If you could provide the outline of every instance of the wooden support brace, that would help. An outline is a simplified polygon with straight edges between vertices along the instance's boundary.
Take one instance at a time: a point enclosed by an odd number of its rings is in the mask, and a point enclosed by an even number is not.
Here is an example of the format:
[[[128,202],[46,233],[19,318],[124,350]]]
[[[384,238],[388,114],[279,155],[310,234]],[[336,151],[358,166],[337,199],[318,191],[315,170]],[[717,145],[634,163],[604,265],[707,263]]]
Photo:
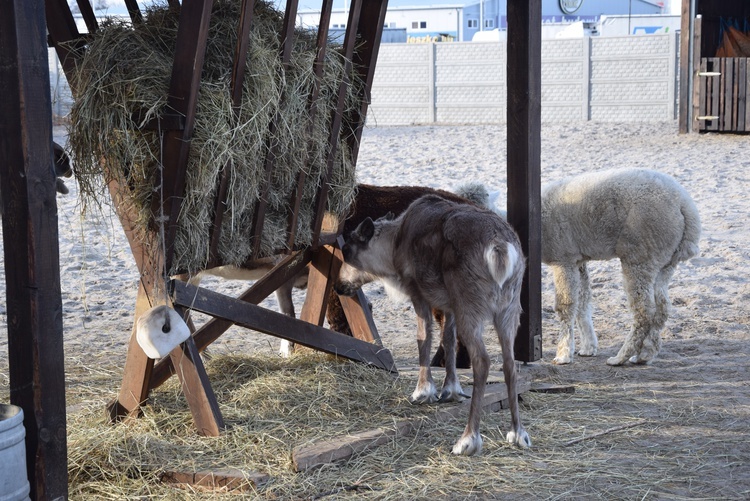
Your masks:
[[[266,309],[237,299],[230,298],[214,292],[201,289],[179,282],[174,282],[174,303],[178,305],[189,306],[196,311],[227,320],[240,326],[285,339],[315,349],[352,360],[366,363],[391,372],[396,370],[390,351],[382,347],[299,320]]]
[[[240,296],[238,300],[254,304],[259,303],[281,286],[302,272],[310,261],[312,254],[310,248],[286,257],[262,278]],[[193,334],[198,351],[202,351],[234,324],[230,320],[214,317]],[[174,372],[174,367],[170,358],[165,358],[156,365],[151,379],[150,388],[156,388],[165,382]],[[181,305],[188,309],[192,307],[192,303]]]
[[[199,434],[206,436],[217,436],[224,427],[223,419],[214,393],[207,376],[201,359],[193,338],[191,337],[172,351],[169,356],[181,382],[183,393],[186,398]]]
[[[249,492],[266,484],[270,479],[269,475],[255,472],[245,472],[240,470],[229,468],[212,470],[205,470],[194,472],[165,471],[161,476],[161,481],[167,483],[187,486],[200,490],[239,493],[237,492]]]

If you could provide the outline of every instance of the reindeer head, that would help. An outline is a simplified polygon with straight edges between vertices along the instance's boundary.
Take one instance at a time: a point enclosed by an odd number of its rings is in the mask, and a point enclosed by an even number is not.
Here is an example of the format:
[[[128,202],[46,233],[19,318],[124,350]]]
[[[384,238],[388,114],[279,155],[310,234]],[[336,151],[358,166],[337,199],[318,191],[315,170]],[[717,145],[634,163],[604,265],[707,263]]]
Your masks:
[[[394,229],[399,225],[394,221],[394,213],[389,213],[375,221],[368,217],[359,224],[355,230],[350,233],[341,249],[345,261],[339,274],[339,279],[335,286],[336,293],[344,295],[355,295],[359,287],[378,278],[389,276],[393,269],[393,244],[395,233]]]

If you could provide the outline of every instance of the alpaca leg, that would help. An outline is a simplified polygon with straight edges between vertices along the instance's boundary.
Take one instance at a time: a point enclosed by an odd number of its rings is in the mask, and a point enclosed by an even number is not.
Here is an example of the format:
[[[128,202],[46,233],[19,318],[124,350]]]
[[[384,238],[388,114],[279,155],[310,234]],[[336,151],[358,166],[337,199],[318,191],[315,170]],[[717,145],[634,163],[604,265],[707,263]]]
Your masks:
[[[457,314],[456,319],[458,335],[470,354],[473,373],[473,385],[468,422],[462,435],[453,447],[452,453],[459,455],[473,455],[482,451],[482,440],[479,427],[482,410],[482,402],[489,370],[490,358],[482,340],[482,322],[475,316]]]
[[[616,356],[608,359],[606,364],[613,365],[621,365],[640,352],[644,342],[653,328],[653,324],[656,307],[655,303],[654,288],[656,277],[656,273],[647,267],[641,267],[622,263],[624,283],[629,305],[633,315],[633,325],[629,334],[626,338],[623,345]]]
[[[580,280],[579,270],[576,265],[564,266],[552,266],[555,289],[555,308],[561,323],[561,328],[558,340],[556,356],[552,362],[556,364],[566,364],[571,363],[575,349],[575,338],[574,327],[577,314]]]
[[[419,356],[419,375],[417,385],[409,400],[413,404],[418,404],[433,403],[439,400],[438,394],[432,377],[429,363],[432,339],[432,317],[431,310],[428,305],[422,302],[413,301],[414,308],[417,315],[417,340]]]
[[[494,317],[494,324],[502,348],[503,362],[503,370],[508,396],[509,408],[511,415],[511,429],[505,437],[508,442],[522,448],[532,447],[529,435],[521,424],[516,387],[517,380],[514,356],[514,343],[520,321],[521,309],[520,304],[513,303],[504,311]]]
[[[445,377],[439,399],[440,402],[459,402],[469,397],[463,390],[460,384],[456,371],[456,331],[455,318],[452,313],[445,313],[442,319],[442,333],[441,338],[444,351],[445,371]]]
[[[670,303],[668,292],[668,286],[675,269],[674,266],[668,265],[660,271],[657,276],[654,288],[655,306],[655,310],[650,329],[638,354],[631,358],[631,362],[639,364],[649,364],[656,356],[661,348],[661,333],[668,319]]]
[[[580,336],[581,340],[580,347],[578,354],[581,356],[595,356],[598,351],[598,341],[593,326],[592,316],[591,293],[590,280],[586,262],[579,264],[579,275],[580,279],[579,290],[579,302],[577,312],[577,324],[580,330]]]

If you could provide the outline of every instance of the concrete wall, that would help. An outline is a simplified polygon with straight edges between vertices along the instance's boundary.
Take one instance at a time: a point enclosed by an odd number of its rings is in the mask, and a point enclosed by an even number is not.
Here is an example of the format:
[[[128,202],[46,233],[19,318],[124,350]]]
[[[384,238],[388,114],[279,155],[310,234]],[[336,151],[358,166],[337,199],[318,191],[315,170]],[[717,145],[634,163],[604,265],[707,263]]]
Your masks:
[[[542,121],[557,122],[590,120],[599,121],[665,121],[677,118],[677,95],[678,39],[676,34],[631,37],[596,37],[542,41]],[[467,42],[463,43],[405,44],[382,44],[379,53],[368,116],[369,125],[397,125],[435,123],[504,123],[506,109],[506,42],[489,43]]]
[[[598,37],[542,41],[542,120],[551,122],[600,121],[665,121],[677,118],[678,46],[676,34],[621,37]],[[397,125],[443,123],[504,123],[506,119],[506,42],[465,42],[461,43],[382,44],[379,52],[368,117],[368,125]],[[68,87],[53,50],[49,50],[53,113],[63,116],[69,113],[72,101]]]

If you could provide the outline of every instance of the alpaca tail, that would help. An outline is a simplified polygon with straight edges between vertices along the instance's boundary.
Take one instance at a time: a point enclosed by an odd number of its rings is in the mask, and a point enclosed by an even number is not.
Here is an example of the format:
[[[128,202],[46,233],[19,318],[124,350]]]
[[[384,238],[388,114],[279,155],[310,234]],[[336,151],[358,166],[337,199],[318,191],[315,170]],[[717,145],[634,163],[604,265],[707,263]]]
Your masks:
[[[699,254],[699,243],[701,231],[701,225],[698,211],[692,199],[686,194],[682,201],[680,209],[683,216],[684,224],[685,225],[682,239],[674,255],[673,260],[675,262],[687,260]]]

